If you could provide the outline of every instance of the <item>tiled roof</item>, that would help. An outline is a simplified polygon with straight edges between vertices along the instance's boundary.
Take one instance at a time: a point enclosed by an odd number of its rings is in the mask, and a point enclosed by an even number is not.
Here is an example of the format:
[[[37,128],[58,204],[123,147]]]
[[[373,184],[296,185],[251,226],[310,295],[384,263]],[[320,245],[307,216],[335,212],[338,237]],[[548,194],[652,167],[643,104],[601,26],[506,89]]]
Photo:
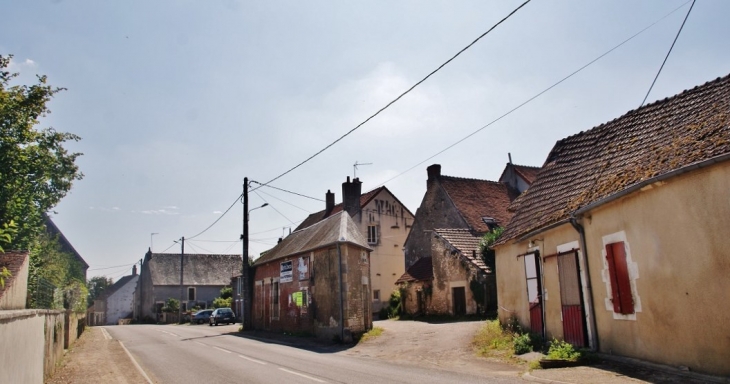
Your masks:
[[[0,298],[5,290],[12,286],[15,276],[17,276],[25,261],[28,256],[28,251],[9,251],[4,253],[0,253],[0,270],[4,267],[8,269],[12,276],[5,278],[5,288],[0,287]]]
[[[532,184],[535,180],[541,168],[540,167],[536,167],[520,165],[514,165],[515,170],[528,184]]]
[[[479,248],[481,237],[474,235],[470,230],[464,229],[434,229],[437,235],[448,243],[464,257],[477,267],[485,272],[489,273],[491,272],[481,258],[481,253]]]
[[[424,281],[431,280],[433,277],[432,257],[422,257],[415,262],[398,280],[396,280],[395,284],[406,283],[404,282]]]
[[[293,232],[273,248],[268,251],[255,261],[253,265],[260,265],[275,260],[325,247],[339,243],[351,243],[368,250],[371,250],[357,225],[346,212],[341,211],[329,217],[328,218],[303,229]]]
[[[643,181],[689,165],[730,153],[730,76],[726,76],[671,97],[629,112],[615,120],[558,141],[549,155],[537,179],[519,200],[514,217],[497,243],[502,243],[569,218],[570,214],[580,208],[626,189]]]
[[[240,255],[202,254],[185,254],[183,260],[183,285],[229,285],[231,276],[241,273],[242,265],[242,259]],[[153,285],[180,285],[180,254],[153,253],[148,262]]]
[[[483,217],[490,217],[496,220],[498,225],[505,226],[512,217],[512,213],[508,210],[511,200],[517,197],[517,192],[512,190],[502,183],[485,180],[471,179],[447,176],[439,176],[439,180],[444,190],[449,196],[463,218],[474,231],[483,233],[489,231],[487,224],[483,221]]]
[[[298,227],[297,225],[296,231],[310,226],[333,215],[342,211],[343,209],[343,204],[341,203],[334,206],[332,210],[329,214],[324,210],[314,213],[310,214]],[[367,205],[378,193],[387,188],[383,187],[380,187],[361,195],[360,200],[360,206],[363,207]]]

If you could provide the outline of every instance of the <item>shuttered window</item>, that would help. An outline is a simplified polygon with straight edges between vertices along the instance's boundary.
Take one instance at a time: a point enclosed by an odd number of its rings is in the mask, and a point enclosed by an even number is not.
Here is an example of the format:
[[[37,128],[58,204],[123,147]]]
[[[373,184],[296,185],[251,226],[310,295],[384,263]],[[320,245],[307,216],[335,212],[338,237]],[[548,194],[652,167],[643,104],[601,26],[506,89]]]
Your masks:
[[[635,313],[627,262],[624,242],[611,243],[606,245],[606,255],[608,266],[612,296],[612,301],[615,313],[626,314],[631,314]]]

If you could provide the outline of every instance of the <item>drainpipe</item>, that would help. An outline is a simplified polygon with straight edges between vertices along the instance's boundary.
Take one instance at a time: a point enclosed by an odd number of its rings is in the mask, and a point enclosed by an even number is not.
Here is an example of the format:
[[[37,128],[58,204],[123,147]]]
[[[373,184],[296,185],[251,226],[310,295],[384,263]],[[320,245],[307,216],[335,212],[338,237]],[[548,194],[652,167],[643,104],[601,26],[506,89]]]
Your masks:
[[[338,241],[337,245],[338,263],[338,274],[340,297],[340,340],[344,343],[344,306],[343,287],[342,264],[342,255],[340,243]]]
[[[574,228],[579,234],[580,239],[581,257],[585,270],[585,286],[583,291],[584,301],[587,307],[590,318],[587,322],[587,326],[589,335],[589,346],[593,351],[598,351],[598,345],[597,328],[595,316],[595,308],[593,304],[592,283],[591,285],[590,271],[588,267],[587,249],[585,235],[584,227],[578,223],[578,220],[574,214],[571,214],[569,221]]]

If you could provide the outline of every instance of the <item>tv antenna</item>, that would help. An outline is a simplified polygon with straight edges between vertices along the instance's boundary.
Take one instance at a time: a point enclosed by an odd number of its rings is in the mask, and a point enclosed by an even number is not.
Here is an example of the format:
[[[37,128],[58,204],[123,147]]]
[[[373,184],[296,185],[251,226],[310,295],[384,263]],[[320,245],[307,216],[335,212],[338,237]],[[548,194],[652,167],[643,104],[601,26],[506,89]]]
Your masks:
[[[365,165],[371,165],[374,163],[358,163],[358,161],[356,161],[353,165],[354,170],[353,171],[353,178],[356,178],[356,173],[358,169],[358,166]]]

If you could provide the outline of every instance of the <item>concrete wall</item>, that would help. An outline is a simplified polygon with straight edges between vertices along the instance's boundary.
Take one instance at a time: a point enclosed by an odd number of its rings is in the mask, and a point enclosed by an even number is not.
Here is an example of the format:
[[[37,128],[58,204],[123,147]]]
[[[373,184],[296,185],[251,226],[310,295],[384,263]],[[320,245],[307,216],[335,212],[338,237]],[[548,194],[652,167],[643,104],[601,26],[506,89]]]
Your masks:
[[[584,220],[600,347],[601,351],[672,365],[682,365],[696,371],[726,376],[730,375],[730,272],[730,249],[727,245],[730,217],[730,163],[726,162],[660,182],[595,210]],[[610,287],[607,283],[604,244],[621,238],[625,241],[636,314],[632,316],[616,316],[610,304]]]
[[[122,287],[106,298],[106,312],[105,321],[107,325],[116,325],[120,319],[128,317],[132,315],[134,306],[134,293],[137,287],[139,276],[134,276]]]
[[[336,247],[321,249],[288,258],[276,260],[256,267],[254,279],[253,324],[255,328],[268,330],[310,333],[327,340],[341,336],[341,325],[345,330],[345,340],[352,336],[365,332],[372,328],[372,313],[369,278],[370,268],[368,252],[358,247],[341,244],[343,284],[344,292],[342,317],[340,311],[340,271],[338,251]],[[294,272],[291,282],[281,282],[280,263],[290,260],[294,263]],[[303,279],[299,279],[297,268],[299,257],[309,258],[308,275]],[[278,317],[272,301],[273,283],[279,283],[279,298]],[[292,298],[294,293],[306,291],[307,300],[300,306]]]
[[[469,228],[468,224],[464,220],[448,196],[441,187],[437,179],[428,181],[428,187],[420,206],[417,211],[415,220],[404,246],[405,260],[405,269],[414,264],[419,258],[431,255],[431,231],[436,228]]]
[[[64,320],[64,348],[67,349],[78,339],[85,329],[86,325],[86,313],[76,313],[70,310],[66,310]]]
[[[0,339],[2,343],[0,350],[0,383],[41,383],[54,372],[56,365],[63,355],[64,339],[64,311],[36,310],[15,310],[13,311],[0,311]]]
[[[379,291],[379,300],[373,294],[372,311],[377,312],[387,303],[391,293],[396,288],[395,282],[405,271],[403,247],[414,221],[413,215],[404,207],[387,190],[383,190],[363,208],[360,228],[366,239],[368,234],[368,226],[376,225],[379,230],[378,243],[370,245],[373,250],[370,255],[371,278],[372,276],[371,287],[372,291]]]
[[[6,284],[4,291],[0,300],[0,309],[8,310],[23,309],[26,307],[29,264],[29,256],[26,256],[19,270],[15,273],[10,284]]]

